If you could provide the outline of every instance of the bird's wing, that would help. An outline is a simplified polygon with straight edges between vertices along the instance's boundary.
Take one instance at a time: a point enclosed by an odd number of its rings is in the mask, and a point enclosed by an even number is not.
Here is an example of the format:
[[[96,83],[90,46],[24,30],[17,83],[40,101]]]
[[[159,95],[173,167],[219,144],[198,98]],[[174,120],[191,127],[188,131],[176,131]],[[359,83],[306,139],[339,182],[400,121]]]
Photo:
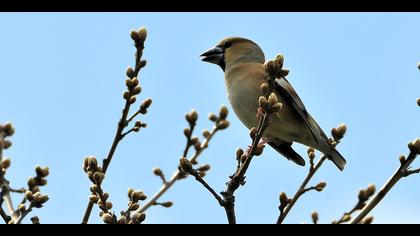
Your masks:
[[[319,142],[322,135],[322,131],[320,131],[319,127],[313,120],[309,115],[303,103],[296,92],[290,84],[285,78],[277,78],[274,83],[276,92],[284,99],[287,104],[290,104],[292,109],[296,111],[303,120],[307,126],[316,141]]]

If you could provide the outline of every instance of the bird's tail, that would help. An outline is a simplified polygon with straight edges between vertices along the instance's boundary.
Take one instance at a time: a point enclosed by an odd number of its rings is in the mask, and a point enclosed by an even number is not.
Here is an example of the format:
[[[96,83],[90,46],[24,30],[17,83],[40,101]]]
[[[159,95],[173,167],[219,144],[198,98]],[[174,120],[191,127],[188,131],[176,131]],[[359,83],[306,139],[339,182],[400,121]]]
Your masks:
[[[346,161],[344,157],[334,148],[330,149],[333,150],[328,154],[326,154],[326,155],[330,161],[331,160],[341,171],[344,170],[345,164],[346,166]]]

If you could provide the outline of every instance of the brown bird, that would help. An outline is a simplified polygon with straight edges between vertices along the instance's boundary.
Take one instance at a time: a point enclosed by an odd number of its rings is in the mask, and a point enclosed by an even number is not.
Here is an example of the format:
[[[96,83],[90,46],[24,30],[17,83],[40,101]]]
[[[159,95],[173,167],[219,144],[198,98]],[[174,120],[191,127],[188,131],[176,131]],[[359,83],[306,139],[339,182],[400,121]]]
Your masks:
[[[219,65],[225,73],[225,82],[228,94],[229,100],[234,111],[243,124],[249,129],[257,126],[258,122],[256,115],[257,108],[259,107],[258,101],[259,97],[263,95],[261,89],[261,85],[266,82],[268,76],[264,68],[265,58],[263,51],[256,43],[248,39],[237,37],[228,37],[219,42],[215,47],[208,50],[200,55],[203,61]],[[305,166],[305,160],[297,153],[293,150],[292,145],[294,141],[314,148],[322,152],[341,170],[343,170],[346,162],[342,155],[337,151],[321,128],[307,111],[303,103],[289,82],[285,78],[275,79],[275,93],[279,101],[283,105],[281,110],[277,115],[273,117],[271,123],[266,130],[263,138],[270,146],[290,160],[300,165]]]

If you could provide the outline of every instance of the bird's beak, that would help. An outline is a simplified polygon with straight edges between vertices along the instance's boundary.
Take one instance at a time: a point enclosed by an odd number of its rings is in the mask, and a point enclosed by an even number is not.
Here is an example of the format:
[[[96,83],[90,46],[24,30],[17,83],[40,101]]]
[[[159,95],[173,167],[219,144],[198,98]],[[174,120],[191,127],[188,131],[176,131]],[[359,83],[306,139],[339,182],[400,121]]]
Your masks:
[[[220,65],[221,63],[224,59],[224,50],[220,47],[215,47],[206,51],[200,55],[202,61],[203,61],[215,64]]]

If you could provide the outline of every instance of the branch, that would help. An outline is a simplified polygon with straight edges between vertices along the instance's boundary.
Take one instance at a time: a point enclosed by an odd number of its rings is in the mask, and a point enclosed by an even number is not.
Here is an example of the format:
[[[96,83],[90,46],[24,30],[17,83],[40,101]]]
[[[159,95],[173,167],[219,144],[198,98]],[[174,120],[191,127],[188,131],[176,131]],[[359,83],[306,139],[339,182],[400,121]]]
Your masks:
[[[415,173],[418,173],[416,169],[412,174],[409,169],[410,165],[413,163],[417,156],[420,152],[420,139],[417,138],[415,141],[409,143],[410,154],[407,158],[401,157],[400,160],[401,164],[394,174],[385,184],[381,189],[372,199],[360,212],[351,222],[351,224],[357,224],[361,222],[381,201],[396,184],[403,178]]]
[[[326,185],[326,183],[322,182],[317,185],[318,189],[314,187],[307,188],[307,186],[313,177],[317,172],[327,158],[324,154],[315,166],[314,162],[315,154],[313,148],[308,148],[308,154],[310,161],[310,166],[308,174],[305,178],[295,194],[292,199],[288,199],[284,192],[283,199],[280,199],[281,204],[279,205],[280,214],[277,221],[277,224],[282,224],[289,213],[299,199],[303,195],[310,190],[314,189],[318,191],[322,191],[322,190]],[[338,127],[332,129],[332,136],[334,137],[332,143],[334,147],[339,143],[344,136],[347,130],[346,125],[342,124]]]
[[[356,205],[348,212],[344,213],[342,217],[338,220],[337,221],[333,221],[332,224],[341,224],[350,221],[353,213],[355,213],[357,211],[361,210],[365,207],[368,200],[375,194],[376,190],[376,189],[375,185],[371,184],[365,189],[363,189],[359,191],[358,197],[358,201]],[[372,220],[373,222],[373,217]]]
[[[154,206],[157,202],[176,182],[184,177],[185,173],[184,173],[178,168],[172,175],[172,176],[169,181],[165,181],[159,190],[154,194],[150,200],[146,203],[136,212],[141,213],[142,213],[152,206]],[[206,135],[205,140],[189,160],[189,162],[194,163],[196,163],[198,158],[199,158],[202,153],[208,146],[210,142],[214,136],[220,130],[220,122],[222,121],[217,118],[213,119],[215,115],[210,117],[210,120],[214,121],[215,125],[211,131],[207,134]],[[185,154],[185,149],[184,152]]]
[[[146,109],[150,106],[151,100],[147,100],[141,105],[140,110],[135,113],[134,115],[127,119],[130,109],[131,105],[136,102],[136,97],[141,91],[141,87],[137,85],[139,82],[137,78],[139,73],[140,69],[146,65],[146,61],[141,60],[143,53],[144,46],[144,42],[147,36],[147,32],[145,28],[142,28],[138,31],[132,31],[131,36],[135,43],[136,50],[135,59],[135,70],[129,67],[126,73],[129,78],[126,81],[126,85],[128,90],[124,92],[124,99],[126,100],[122,114],[120,119],[118,123],[117,129],[111,147],[107,156],[103,161],[102,169],[102,173],[105,174],[111,162],[118,145],[123,138],[128,134],[133,131],[137,132],[140,129],[141,123],[134,125],[136,126],[123,134],[124,130],[132,120],[136,116],[141,113],[144,114],[146,113],[145,106],[147,106]],[[93,208],[94,204],[90,200],[86,209],[82,222],[82,224],[87,224]]]
[[[283,209],[284,210],[280,209],[280,214],[277,221],[277,224],[282,224],[284,220],[287,216],[296,203],[304,193],[308,192],[307,191],[306,187],[312,178],[327,158],[324,154],[322,157],[314,167],[310,169],[308,174],[298,189],[294,196],[286,205]]]
[[[262,94],[264,95],[259,98],[259,107],[257,113],[259,120],[258,127],[251,129],[252,144],[246,152],[240,158],[237,151],[238,164],[236,172],[231,176],[225,191],[221,193],[223,197],[223,204],[220,204],[224,207],[229,224],[236,224],[235,208],[235,192],[240,186],[245,184],[245,176],[247,171],[254,156],[262,154],[264,146],[259,145],[266,129],[269,125],[271,121],[270,119],[271,115],[275,114],[281,110],[282,104],[278,102],[278,100],[274,92],[274,85],[273,84],[276,78],[282,75],[287,75],[288,71],[282,69],[284,59],[282,56],[278,56],[275,60],[269,61],[264,64],[264,67],[268,75],[267,82],[261,85]]]
[[[224,200],[216,192],[200,175],[198,171],[193,168],[191,162],[190,162],[184,157],[183,156],[180,160],[180,166],[182,170],[191,175],[195,177],[196,180],[200,183],[213,195],[220,205],[220,206],[224,206]]]

